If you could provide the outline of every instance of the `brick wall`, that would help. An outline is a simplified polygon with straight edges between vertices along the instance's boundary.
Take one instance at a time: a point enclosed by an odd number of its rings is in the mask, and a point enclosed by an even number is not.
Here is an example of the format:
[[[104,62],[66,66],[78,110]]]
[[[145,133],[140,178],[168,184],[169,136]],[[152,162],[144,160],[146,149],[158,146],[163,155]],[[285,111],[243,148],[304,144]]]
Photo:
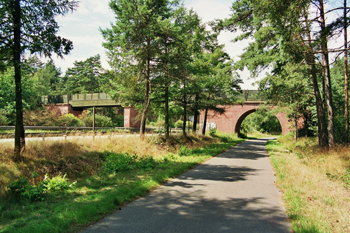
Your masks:
[[[141,123],[141,119],[138,119],[137,117],[139,113],[132,107],[124,107],[124,127],[140,127]]]
[[[250,114],[256,111],[260,104],[261,103],[246,103],[242,105],[236,104],[238,105],[223,106],[225,109],[225,113],[222,114],[216,113],[212,110],[208,111],[207,122],[207,129],[209,129],[208,125],[211,126],[215,126],[220,131],[228,133],[233,133],[235,132],[239,134],[240,130],[241,124],[246,117]],[[275,114],[281,125],[283,135],[287,134],[288,132],[292,131],[292,127],[288,120],[286,113],[282,112],[282,113]],[[200,117],[200,123],[202,128],[204,121],[204,116],[205,112],[201,110]]]

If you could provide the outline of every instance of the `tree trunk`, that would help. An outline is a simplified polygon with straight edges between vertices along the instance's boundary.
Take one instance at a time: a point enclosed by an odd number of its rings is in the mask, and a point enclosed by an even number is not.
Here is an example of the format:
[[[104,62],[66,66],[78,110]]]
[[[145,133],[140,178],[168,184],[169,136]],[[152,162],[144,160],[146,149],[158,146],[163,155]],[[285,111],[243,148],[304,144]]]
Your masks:
[[[165,134],[167,142],[170,136],[170,132],[169,115],[169,73],[168,64],[168,60],[166,60],[165,63],[165,100],[165,120]],[[166,48],[166,54],[168,57],[169,50],[168,52],[168,48]],[[167,47],[167,44],[166,45]]]
[[[149,107],[150,99],[150,59],[149,55],[150,51],[149,52],[150,44],[150,40],[151,39],[147,38],[147,45],[148,49],[147,53],[148,53],[146,60],[146,68],[145,87],[145,95],[144,104],[141,121],[140,132],[140,136],[141,140],[144,140],[145,134],[145,129],[147,116]]]
[[[186,82],[185,84],[186,80],[184,83],[184,92],[183,96],[184,110],[183,119],[184,117],[183,122],[183,128],[182,126],[183,132],[183,136],[186,136],[186,125],[187,109],[187,103],[186,96],[187,98],[186,91]]]
[[[298,119],[296,113],[294,116],[294,128],[295,126],[294,140],[297,141],[298,137],[297,133],[298,131]]]
[[[166,140],[168,140],[170,135],[169,130],[169,88],[168,83],[166,83],[165,90],[165,125],[166,133],[165,137],[166,135]]]
[[[313,86],[316,103],[317,114],[318,122],[318,137],[319,145],[323,147],[328,147],[328,141],[327,126],[326,122],[324,106],[320,93],[317,80],[317,73],[315,59],[312,49],[311,41],[311,37],[309,25],[307,17],[307,14],[305,13],[306,30],[308,37],[309,42],[308,46],[310,51],[306,51],[305,56],[306,56],[306,60],[310,67],[311,73],[311,79]]]
[[[197,130],[197,121],[199,113],[198,110],[198,106],[199,94],[197,93],[195,97],[194,112],[194,119],[192,131],[195,133]]]
[[[20,43],[21,31],[21,21],[20,23],[21,15],[20,0],[15,0],[14,3],[13,17],[14,21],[14,41],[13,54],[15,73],[15,82],[16,104],[16,118],[15,135],[14,162],[18,162],[22,160],[22,154],[25,148],[25,138],[23,122],[23,109],[22,98],[21,75],[21,47]]]
[[[329,148],[333,148],[335,143],[334,134],[333,104],[332,97],[331,80],[330,73],[329,56],[328,51],[327,38],[325,33],[326,29],[325,17],[324,12],[324,4],[323,0],[319,0],[320,4],[320,11],[321,19],[320,17],[321,25],[321,34],[322,56],[322,60],[323,66],[325,70],[326,84],[327,98],[327,102],[328,124],[328,132]]]
[[[347,42],[347,14],[346,9],[347,3],[346,5],[346,0],[344,0],[344,59],[345,79],[345,134],[344,141],[346,144],[349,143],[349,107],[348,90],[349,86],[348,81],[348,56],[347,47],[348,49]]]
[[[202,135],[205,135],[206,131],[207,116],[208,112],[208,108],[205,109],[204,120],[202,130]]]

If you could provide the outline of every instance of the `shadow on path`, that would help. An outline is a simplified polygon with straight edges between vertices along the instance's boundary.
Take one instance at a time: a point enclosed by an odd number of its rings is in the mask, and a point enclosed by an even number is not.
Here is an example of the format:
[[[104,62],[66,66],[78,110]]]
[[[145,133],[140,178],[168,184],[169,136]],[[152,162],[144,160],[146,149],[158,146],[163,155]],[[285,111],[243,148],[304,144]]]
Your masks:
[[[184,233],[191,232],[207,233],[212,232],[233,232],[246,233],[259,232],[279,233],[290,232],[290,228],[285,211],[280,204],[279,193],[274,184],[274,178],[271,166],[265,150],[265,144],[269,139],[255,139],[244,142],[169,182],[144,197],[133,202],[124,207],[119,211],[89,228],[85,233],[102,232],[125,232],[129,233],[138,232],[148,233],[153,232],[167,233],[178,232]]]

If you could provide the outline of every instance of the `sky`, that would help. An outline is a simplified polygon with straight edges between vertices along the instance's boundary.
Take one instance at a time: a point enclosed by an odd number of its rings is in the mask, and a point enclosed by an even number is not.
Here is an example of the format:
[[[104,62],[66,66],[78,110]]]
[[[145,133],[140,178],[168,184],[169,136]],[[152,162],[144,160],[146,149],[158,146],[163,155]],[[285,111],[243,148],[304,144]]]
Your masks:
[[[103,39],[99,28],[105,29],[111,27],[110,25],[115,22],[114,14],[108,5],[109,0],[80,0],[79,6],[77,10],[62,17],[60,16],[56,19],[60,28],[58,35],[73,41],[74,48],[69,55],[65,55],[64,59],[52,57],[57,67],[60,67],[63,73],[69,68],[73,66],[74,61],[82,61],[94,55],[100,54],[102,66],[106,69],[110,69],[106,55],[106,50],[102,47]],[[184,0],[184,4],[186,8],[194,10],[201,18],[204,23],[218,19],[228,18],[230,14],[230,8],[233,0]],[[235,61],[239,60],[239,55],[243,53],[243,49],[248,46],[248,41],[237,42],[235,43],[231,42],[235,35],[230,32],[221,32],[219,36],[219,43],[225,44],[225,50],[231,57]],[[258,89],[257,85],[251,85],[259,79],[251,78],[248,70],[238,72],[244,83],[241,85],[242,89]],[[338,4],[339,0],[334,0],[332,4]],[[334,44],[334,41],[329,42]]]
[[[63,73],[69,68],[73,66],[74,61],[82,61],[94,55],[100,54],[102,66],[106,69],[109,69],[108,60],[106,56],[106,50],[102,47],[103,38],[98,28],[110,28],[111,23],[115,21],[114,15],[112,11],[108,6],[109,0],[80,0],[79,6],[77,10],[64,16],[60,16],[56,19],[60,28],[59,35],[72,41],[74,48],[69,55],[64,56],[64,59],[58,58],[54,55],[52,57],[57,67],[60,67]],[[185,0],[184,4],[186,8],[194,10],[201,18],[203,22],[208,22],[217,19],[223,19],[229,17],[232,0]],[[219,35],[219,43],[225,44],[225,50],[234,60],[238,60],[238,56],[242,53],[246,42],[233,43],[229,41],[234,37],[232,33],[224,32]],[[250,72],[244,71],[239,73],[244,82],[241,86],[244,89],[257,89],[257,86],[253,87],[251,83],[257,80],[248,78]]]

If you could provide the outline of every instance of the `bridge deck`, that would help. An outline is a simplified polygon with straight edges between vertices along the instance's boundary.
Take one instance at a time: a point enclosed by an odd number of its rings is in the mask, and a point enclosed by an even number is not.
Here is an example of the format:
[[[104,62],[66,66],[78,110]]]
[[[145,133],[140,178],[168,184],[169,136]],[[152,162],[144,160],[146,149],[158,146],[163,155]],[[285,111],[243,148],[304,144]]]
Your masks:
[[[50,96],[42,96],[41,100],[43,104],[71,104],[73,108],[77,108],[100,107],[114,107],[121,106],[121,104],[112,99],[108,94],[104,93],[89,93],[85,94],[64,95]],[[255,103],[259,102],[264,103],[264,99],[259,95],[259,90],[244,90],[242,94],[238,95],[237,98],[238,102]]]

